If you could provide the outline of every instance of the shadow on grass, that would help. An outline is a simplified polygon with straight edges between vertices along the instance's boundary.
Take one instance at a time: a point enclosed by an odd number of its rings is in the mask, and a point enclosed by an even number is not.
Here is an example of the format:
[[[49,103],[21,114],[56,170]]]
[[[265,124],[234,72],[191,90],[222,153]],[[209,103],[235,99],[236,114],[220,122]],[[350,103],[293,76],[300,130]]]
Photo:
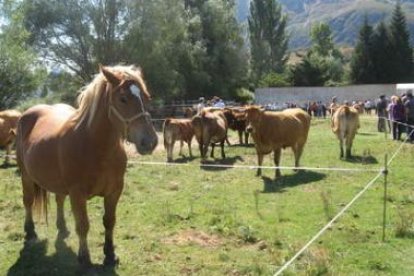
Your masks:
[[[246,144],[234,143],[236,144],[232,144],[228,146],[231,147],[241,147],[248,148],[252,148],[256,145],[252,143]]]
[[[77,260],[77,256],[73,250],[67,246],[64,240],[58,237],[55,243],[56,252],[52,255],[48,256],[47,253],[48,241],[44,240],[32,242],[25,242],[18,259],[9,269],[7,274],[8,276],[25,275],[106,275],[118,275],[113,268],[95,264],[90,268],[86,270],[80,267]]]
[[[306,184],[313,182],[319,181],[325,178],[327,175],[319,172],[309,171],[300,170],[300,171],[294,174],[290,175],[282,176],[277,179],[272,179],[268,177],[262,177],[264,186],[263,193],[281,193],[285,192],[286,188]]]
[[[17,169],[17,164],[15,163],[3,163],[0,165],[0,169],[3,169],[14,168],[16,167]]]
[[[370,155],[362,156],[354,155],[349,158],[343,159],[345,161],[351,163],[369,164],[378,164],[378,160],[374,157]]]
[[[189,157],[191,156],[180,156],[180,157],[172,161],[175,163],[187,163],[192,161],[196,159],[197,158],[193,156]]]
[[[200,163],[200,168],[207,171],[221,171],[229,169],[231,169],[231,167],[227,167],[227,166],[231,166],[235,164],[238,161],[243,161],[243,158],[240,156],[234,156],[234,157],[222,159],[206,160],[202,161],[201,165]],[[225,165],[221,168],[220,165]],[[217,167],[213,166],[215,165],[219,165]]]
[[[379,134],[375,133],[362,132],[358,132],[357,135],[366,136],[376,136]]]

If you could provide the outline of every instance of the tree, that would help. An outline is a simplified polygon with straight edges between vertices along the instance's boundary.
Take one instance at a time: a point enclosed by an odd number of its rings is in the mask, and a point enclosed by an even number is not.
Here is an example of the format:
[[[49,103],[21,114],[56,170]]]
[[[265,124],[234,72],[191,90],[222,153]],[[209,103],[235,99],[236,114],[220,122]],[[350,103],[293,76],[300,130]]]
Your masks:
[[[375,29],[373,37],[373,66],[375,70],[375,83],[393,83],[395,78],[392,71],[396,69],[393,66],[395,61],[393,59],[394,54],[393,52],[394,50],[391,43],[390,36],[389,32],[385,23],[384,22],[380,22]]]
[[[373,28],[369,25],[367,16],[365,16],[364,22],[360,29],[359,34],[358,40],[353,55],[352,55],[350,67],[351,67],[350,78],[352,83],[359,84],[368,84],[376,82],[374,62],[373,59]]]
[[[247,80],[248,65],[247,60],[247,54],[243,38],[241,34],[241,29],[236,19],[236,10],[234,1],[230,0],[209,0],[204,3],[199,11],[200,15],[202,30],[202,39],[201,43],[205,44],[207,58],[204,62],[203,68],[210,77],[211,81],[209,87],[203,91],[205,95],[211,96],[218,95],[216,96],[229,97],[236,93],[236,89],[241,87]]]
[[[267,74],[273,72],[281,73],[287,60],[286,52],[288,43],[288,38],[285,31],[287,20],[286,16],[282,15],[281,6],[276,0],[252,0],[250,4],[250,14],[248,18],[249,33],[251,53],[251,63],[253,76],[253,80],[257,81]]]
[[[0,110],[15,107],[17,103],[32,94],[37,88],[43,77],[45,72],[43,68],[36,63],[36,55],[28,45],[27,41],[29,34],[21,25],[21,21],[23,16],[23,12],[20,6],[14,5],[13,1],[5,1],[2,7],[7,19],[7,24],[2,29],[0,36]]]
[[[343,65],[342,56],[338,49],[334,45],[330,28],[326,23],[319,23],[314,25],[311,30],[312,46],[302,61],[291,69],[291,75],[292,83],[296,86],[321,86],[329,84],[330,85],[341,82],[343,77]]]
[[[291,77],[291,81],[294,86],[324,86],[329,79],[326,73],[327,69],[324,61],[319,55],[311,54],[307,54],[300,63],[293,67],[291,69],[290,73]]]
[[[410,37],[404,13],[403,13],[400,2],[398,0],[392,15],[392,18],[389,29],[390,29],[390,35],[391,45],[393,49],[392,54],[393,52],[392,58],[393,64],[392,77],[393,75],[392,81],[396,83],[399,82],[406,82],[410,80],[411,75],[413,68],[413,54],[412,49],[410,46]]]
[[[25,25],[31,35],[31,42],[43,55],[46,60],[65,66],[74,72],[85,81],[89,81],[97,70],[98,63],[107,64],[111,64],[124,60],[121,40],[125,33],[128,22],[120,18],[126,14],[127,5],[122,0],[99,0],[93,1],[71,0],[24,0],[25,12]]]

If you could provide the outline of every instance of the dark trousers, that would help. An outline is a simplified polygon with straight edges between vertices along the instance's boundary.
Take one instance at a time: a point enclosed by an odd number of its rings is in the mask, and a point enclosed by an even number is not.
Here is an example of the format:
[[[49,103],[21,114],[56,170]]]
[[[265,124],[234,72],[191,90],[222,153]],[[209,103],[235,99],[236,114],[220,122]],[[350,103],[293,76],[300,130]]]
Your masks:
[[[402,124],[400,123],[404,123],[404,120],[394,120],[396,121],[392,121],[392,130],[393,140],[400,140],[401,138],[401,136],[405,129],[405,126]]]

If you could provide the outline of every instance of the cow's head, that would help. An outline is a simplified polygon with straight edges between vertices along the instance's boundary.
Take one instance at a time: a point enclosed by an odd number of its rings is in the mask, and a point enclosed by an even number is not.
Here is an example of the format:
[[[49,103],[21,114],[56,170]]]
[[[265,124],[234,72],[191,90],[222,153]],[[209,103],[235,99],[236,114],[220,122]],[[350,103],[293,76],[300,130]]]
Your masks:
[[[260,121],[261,116],[264,111],[265,110],[258,106],[248,106],[245,111],[245,115],[247,122],[246,131],[249,133],[253,132],[254,128]]]

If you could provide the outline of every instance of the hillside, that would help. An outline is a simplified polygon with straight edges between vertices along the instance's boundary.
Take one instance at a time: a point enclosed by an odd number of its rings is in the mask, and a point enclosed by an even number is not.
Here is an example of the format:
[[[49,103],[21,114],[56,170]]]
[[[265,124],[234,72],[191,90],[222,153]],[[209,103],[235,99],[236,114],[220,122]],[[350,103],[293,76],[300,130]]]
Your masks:
[[[289,19],[287,29],[290,35],[290,49],[303,48],[309,46],[309,31],[312,23],[317,22],[327,22],[330,26],[333,32],[335,42],[342,45],[353,45],[356,39],[360,27],[366,14],[371,25],[375,25],[382,20],[389,20],[395,5],[396,0],[278,0],[282,5],[284,12],[288,14]],[[410,31],[412,44],[414,44],[414,0],[401,0],[402,5]],[[249,0],[238,0],[238,15],[240,21],[245,21],[249,13]]]

